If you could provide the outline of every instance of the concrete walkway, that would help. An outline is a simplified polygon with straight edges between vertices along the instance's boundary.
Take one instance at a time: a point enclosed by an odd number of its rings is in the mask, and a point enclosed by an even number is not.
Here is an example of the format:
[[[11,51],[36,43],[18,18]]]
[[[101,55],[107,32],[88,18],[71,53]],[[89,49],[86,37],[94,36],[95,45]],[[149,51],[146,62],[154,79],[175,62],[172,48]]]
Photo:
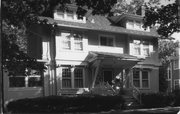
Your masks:
[[[164,108],[158,108],[144,109],[139,109],[129,110],[125,110],[121,111],[123,110],[117,111],[119,110],[114,110],[107,112],[101,112],[101,114],[180,114],[179,110],[180,112],[180,107],[166,107]]]

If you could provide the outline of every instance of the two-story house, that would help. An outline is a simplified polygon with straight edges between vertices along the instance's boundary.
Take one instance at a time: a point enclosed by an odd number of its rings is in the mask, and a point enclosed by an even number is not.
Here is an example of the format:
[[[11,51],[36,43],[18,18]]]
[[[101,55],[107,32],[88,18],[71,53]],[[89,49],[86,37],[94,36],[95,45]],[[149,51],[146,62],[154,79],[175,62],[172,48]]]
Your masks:
[[[93,15],[87,16],[82,19],[77,18],[75,10],[65,11],[54,10],[54,18],[40,17],[40,19],[46,19],[49,25],[37,24],[32,26],[29,30],[30,34],[28,38],[28,54],[32,57],[37,58],[39,62],[44,62],[47,66],[47,70],[39,75],[8,77],[7,76],[3,79],[8,83],[4,83],[5,91],[5,100],[42,96],[57,95],[63,95],[65,91],[66,94],[74,92],[78,94],[95,87],[99,82],[107,82],[111,85],[113,79],[117,76],[121,76],[122,80],[126,80],[124,84],[124,88],[131,88],[132,86],[137,88],[142,92],[159,92],[159,62],[157,50],[158,50],[158,46],[157,33],[149,29],[145,30],[142,27],[143,16],[128,14],[121,14],[123,15],[109,17]],[[58,26],[50,26],[54,23]]]
[[[174,40],[176,43],[176,40],[179,44],[178,46],[176,49],[176,53],[174,57],[173,55],[171,58],[171,62],[170,65],[168,69],[168,74],[167,78],[168,84],[168,91],[171,92],[175,90],[179,90],[180,88],[180,44],[179,41],[180,43],[180,33],[176,33],[172,34],[172,37],[176,39]]]

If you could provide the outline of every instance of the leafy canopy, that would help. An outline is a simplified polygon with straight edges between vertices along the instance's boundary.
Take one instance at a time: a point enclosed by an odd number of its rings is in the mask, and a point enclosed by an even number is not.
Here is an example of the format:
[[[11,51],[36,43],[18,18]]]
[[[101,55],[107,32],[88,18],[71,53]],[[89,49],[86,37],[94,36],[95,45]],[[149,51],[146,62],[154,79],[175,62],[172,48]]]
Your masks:
[[[166,38],[166,39],[172,34],[175,32],[179,32],[180,30],[180,24],[178,22],[178,7],[176,3],[171,3],[173,4],[169,4],[165,6],[163,6],[163,5],[159,7],[146,4],[146,10],[144,20],[145,21],[144,26],[147,27],[152,27],[156,26],[157,28],[158,35],[159,34],[160,34],[162,38]]]
[[[42,63],[38,63],[36,59],[34,58],[29,57],[27,53],[27,39],[26,39],[28,31],[27,28],[31,26],[34,23],[40,23],[47,24],[46,20],[39,20],[38,16],[53,17],[53,11],[58,8],[60,8],[64,10],[68,9],[67,4],[71,4],[72,3],[77,5],[78,6],[77,10],[77,14],[81,17],[86,14],[87,11],[90,10],[92,11],[92,14],[96,14],[101,15],[109,14],[112,8],[117,1],[115,0],[2,0],[2,40],[3,56],[2,60],[3,64],[3,68],[10,70],[8,71],[19,72],[24,72],[26,68],[41,70],[45,69],[45,67]]]

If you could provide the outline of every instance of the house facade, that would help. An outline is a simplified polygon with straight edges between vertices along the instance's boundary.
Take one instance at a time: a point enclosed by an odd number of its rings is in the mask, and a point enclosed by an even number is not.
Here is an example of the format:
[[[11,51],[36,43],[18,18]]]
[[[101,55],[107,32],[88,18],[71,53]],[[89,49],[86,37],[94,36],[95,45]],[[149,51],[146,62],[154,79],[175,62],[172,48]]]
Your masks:
[[[149,29],[145,30],[142,27],[142,17],[140,16],[129,14],[124,14],[117,16],[110,17],[98,16],[87,16],[79,19],[74,11],[62,12],[57,10],[54,14],[54,18],[40,17],[40,19],[46,19],[49,25],[37,24],[32,26],[29,30],[30,34],[28,38],[28,54],[32,57],[37,58],[39,62],[46,64],[47,68],[44,72],[38,72],[25,76],[6,76],[7,72],[4,73],[4,82],[5,97],[5,101],[24,98],[54,95],[74,94],[81,94],[86,91],[89,91],[94,88],[99,84],[103,82],[113,85],[112,79],[113,80],[118,77],[121,79],[124,88],[130,89],[134,87],[143,92],[159,92],[159,70],[158,47],[157,33]],[[56,24],[56,26],[52,26],[51,24]]]
[[[176,48],[176,52],[175,56],[171,57],[171,62],[168,69],[168,75],[167,79],[168,83],[168,91],[171,92],[175,90],[179,90],[180,88],[180,42],[179,44],[180,40],[180,33],[175,33],[171,36],[176,39],[174,41],[179,43],[178,47]]]

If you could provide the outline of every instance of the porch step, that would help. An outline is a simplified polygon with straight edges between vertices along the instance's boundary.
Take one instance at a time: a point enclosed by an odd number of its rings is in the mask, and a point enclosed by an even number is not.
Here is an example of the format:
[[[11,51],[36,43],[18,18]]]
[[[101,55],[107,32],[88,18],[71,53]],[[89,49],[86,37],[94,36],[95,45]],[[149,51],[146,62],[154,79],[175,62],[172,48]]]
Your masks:
[[[126,89],[123,91],[123,95],[122,95],[125,101],[125,105],[124,103],[125,107],[123,108],[128,109],[136,109],[141,108],[141,106],[137,100],[133,97],[132,89]]]

